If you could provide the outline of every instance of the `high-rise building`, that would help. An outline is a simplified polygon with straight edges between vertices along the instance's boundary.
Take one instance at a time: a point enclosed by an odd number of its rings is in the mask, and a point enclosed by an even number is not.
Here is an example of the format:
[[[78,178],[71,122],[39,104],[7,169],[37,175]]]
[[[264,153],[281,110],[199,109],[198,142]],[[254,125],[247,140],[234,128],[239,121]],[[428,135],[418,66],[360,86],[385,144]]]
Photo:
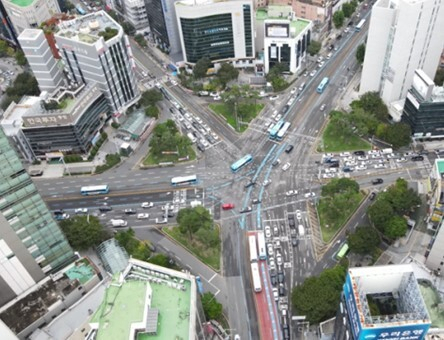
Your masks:
[[[2,2],[0,0],[0,35],[5,39],[18,46],[19,44],[15,30],[15,29],[4,6]]]
[[[124,16],[126,19],[135,29],[140,30],[148,29],[149,27],[147,11],[144,0],[122,0],[122,6],[124,6]]]
[[[15,29],[16,33],[19,34],[24,30],[28,28],[38,28],[41,23],[60,11],[59,5],[57,0],[1,0]]]
[[[71,81],[79,84],[91,82],[97,83],[107,99],[116,117],[125,112],[127,108],[137,102],[140,97],[134,72],[135,64],[128,38],[124,33],[122,27],[103,11],[99,11],[67,21],[63,21],[58,24],[58,30],[54,35],[61,56],[65,64],[65,68]]]
[[[31,68],[38,82],[40,91],[44,91],[53,92],[66,81],[63,74],[62,67],[57,59],[54,58],[49,45],[45,37],[44,31],[40,29],[25,29],[18,37],[19,42]]]
[[[2,130],[0,129],[0,234],[0,306],[20,295],[50,274],[59,270],[74,260],[74,254],[69,244],[41,197],[32,181]]]
[[[182,61],[183,59],[176,15],[174,4],[177,0],[145,0],[149,23],[150,27],[150,31],[154,40],[161,49],[168,52],[170,58],[175,61]]]
[[[333,339],[338,340],[348,339],[357,340],[371,339],[378,340],[388,339],[393,340],[420,340],[424,339],[429,329],[431,322],[426,305],[424,301],[412,265],[396,265],[350,268],[349,267],[336,320]]]
[[[402,121],[410,125],[412,132],[414,138],[422,139],[423,138],[444,138],[444,87],[435,86],[434,82],[421,70],[416,70],[413,78],[413,82],[412,86],[407,93],[403,110]]]
[[[185,0],[175,2],[175,7],[184,60],[189,63],[196,63],[200,58],[207,57],[212,61],[235,61],[241,59],[249,59],[253,60],[255,57],[253,23],[253,3],[249,0],[215,1],[203,1]]]
[[[439,63],[439,59],[444,45],[444,5],[443,1],[427,0],[379,0],[373,5],[371,16],[360,88],[360,94],[372,91],[379,92],[383,100],[387,104],[404,99],[412,84],[413,76],[416,69],[422,69],[429,77],[433,79]]]

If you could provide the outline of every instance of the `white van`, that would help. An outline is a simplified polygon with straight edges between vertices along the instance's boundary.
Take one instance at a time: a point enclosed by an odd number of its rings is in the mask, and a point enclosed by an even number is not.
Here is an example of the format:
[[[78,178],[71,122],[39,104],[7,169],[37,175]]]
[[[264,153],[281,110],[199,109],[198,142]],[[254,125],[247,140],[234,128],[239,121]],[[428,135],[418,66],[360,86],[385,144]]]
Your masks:
[[[127,226],[127,221],[120,219],[111,219],[110,222],[113,228],[114,227],[122,227]]]
[[[192,133],[188,133],[187,135],[189,139],[190,139],[192,143],[196,143],[197,140]]]
[[[302,83],[299,87],[299,91],[302,91],[305,87],[305,83]]]

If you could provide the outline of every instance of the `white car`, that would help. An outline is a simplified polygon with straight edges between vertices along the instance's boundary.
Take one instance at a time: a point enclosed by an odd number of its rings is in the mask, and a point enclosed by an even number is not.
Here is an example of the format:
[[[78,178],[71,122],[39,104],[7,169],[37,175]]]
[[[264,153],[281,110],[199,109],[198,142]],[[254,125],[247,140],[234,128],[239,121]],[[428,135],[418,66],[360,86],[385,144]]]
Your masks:
[[[365,165],[358,165],[356,168],[357,171],[362,171],[367,169],[367,166]]]
[[[389,159],[396,158],[396,155],[393,153],[389,153],[391,154],[387,154],[387,158]]]
[[[286,162],[282,168],[283,171],[287,171],[291,166],[291,165],[288,161],[287,164]]]
[[[379,169],[386,168],[386,165],[381,163],[379,164],[375,164],[374,167],[375,169]]]
[[[76,210],[75,208],[75,213],[78,214],[82,213],[86,213],[88,212],[88,208],[77,208]]]
[[[319,68],[322,68],[324,66],[325,62],[326,61],[321,61],[318,65]]]
[[[326,173],[327,174],[323,174],[322,177],[322,178],[326,179],[333,178],[336,176],[334,174]]]
[[[358,159],[360,161],[368,160],[368,156],[359,156]]]
[[[217,134],[213,132],[211,132],[211,136],[216,140],[220,139],[219,138]]]
[[[142,208],[150,208],[154,206],[154,203],[152,202],[143,202],[141,205]]]
[[[314,197],[317,195],[313,192],[309,192],[303,195],[305,196],[303,197],[308,198]]]
[[[323,156],[323,158],[333,158],[335,155],[332,153],[325,153]]]
[[[274,110],[271,116],[274,120],[278,114],[278,110]]]
[[[274,287],[272,289],[274,300],[277,301],[279,300],[279,295],[278,288]]]
[[[317,63],[321,63],[323,60],[323,56],[319,56],[317,60]]]
[[[355,166],[358,164],[354,161],[349,161],[344,163],[346,164],[344,165],[349,166]]]
[[[160,219],[162,218],[156,218],[155,223],[158,224],[165,224],[169,221],[168,220],[167,218]]]
[[[184,117],[180,115],[178,117],[179,122],[180,122],[184,121]]]
[[[291,94],[295,94],[297,90],[297,88],[295,87],[293,87],[290,92]]]
[[[137,215],[137,219],[147,219],[149,218],[149,214],[147,213],[140,213]]]
[[[298,210],[296,210],[296,216],[297,220],[302,220],[302,216],[300,211]]]
[[[343,152],[339,154],[341,155],[339,156],[344,157],[350,157],[351,156],[350,152]]]
[[[408,160],[404,157],[402,157],[398,159],[397,158],[396,162],[401,163],[401,162],[405,162]]]
[[[292,196],[297,195],[298,191],[296,190],[290,190],[285,193],[287,197],[288,196]]]
[[[276,269],[276,267],[275,260],[273,258],[269,258],[269,268],[272,270]]]
[[[270,98],[270,102],[271,101],[277,100],[279,97],[279,95],[273,95],[275,96],[270,96],[269,100]]]
[[[200,124],[202,124],[202,119],[200,117],[194,116],[194,119]]]
[[[283,115],[279,114],[275,117],[275,121],[279,121],[282,117],[282,116]]]
[[[322,104],[320,107],[320,111],[324,111],[326,107],[326,104]]]
[[[381,153],[377,150],[369,150],[368,153],[370,155],[378,155]]]
[[[267,246],[267,252],[269,257],[273,256],[274,252],[272,243],[268,243]]]
[[[213,99],[214,101],[218,101],[222,99],[220,96],[214,96]]]
[[[265,187],[269,185],[269,183],[270,185],[272,181],[270,180],[266,180],[263,182],[263,186]]]
[[[270,226],[265,226],[264,230],[265,232],[265,237],[269,238],[273,235],[271,235],[271,230]]]
[[[310,73],[310,76],[313,77],[316,75],[316,70],[312,70]]]
[[[281,266],[283,263],[283,259],[281,253],[277,252],[276,255],[276,261],[279,266]]]
[[[219,93],[214,91],[212,93],[211,91],[209,95],[212,97],[216,97],[219,96]]]

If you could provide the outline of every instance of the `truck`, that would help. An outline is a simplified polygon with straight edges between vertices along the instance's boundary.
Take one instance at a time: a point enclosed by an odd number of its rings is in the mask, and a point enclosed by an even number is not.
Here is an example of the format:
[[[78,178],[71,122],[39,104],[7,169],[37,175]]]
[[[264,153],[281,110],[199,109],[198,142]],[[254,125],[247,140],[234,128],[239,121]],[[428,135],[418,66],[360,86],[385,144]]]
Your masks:
[[[192,133],[188,133],[187,135],[189,139],[190,139],[192,143],[196,143],[197,140]]]
[[[381,150],[383,154],[391,154],[393,153],[393,149],[391,148],[386,148]]]
[[[301,224],[298,225],[298,230],[299,236],[304,236],[305,234],[305,230],[303,225]]]
[[[127,226],[127,221],[126,221],[122,219],[112,219],[111,218],[110,223],[112,226],[113,227],[123,227]]]

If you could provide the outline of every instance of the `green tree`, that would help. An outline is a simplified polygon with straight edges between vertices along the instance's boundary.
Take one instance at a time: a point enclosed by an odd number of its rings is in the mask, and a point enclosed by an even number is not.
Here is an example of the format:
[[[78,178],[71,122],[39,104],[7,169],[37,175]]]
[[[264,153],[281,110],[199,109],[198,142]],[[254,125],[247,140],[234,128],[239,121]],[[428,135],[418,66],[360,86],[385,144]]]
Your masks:
[[[0,40],[0,57],[5,57],[8,55],[7,51],[8,53],[8,48],[9,46],[7,42],[3,40]]]
[[[288,87],[288,82],[282,77],[282,73],[286,71],[288,71],[288,65],[287,65],[283,63],[277,63],[270,69],[268,74],[266,76],[267,81],[271,82],[274,91],[276,92],[281,91]]]
[[[394,185],[390,186],[387,190],[383,195],[383,199],[389,202],[393,209],[395,213],[401,215],[406,214],[415,207],[421,203],[421,201],[417,193],[413,189],[409,188],[407,181],[401,178],[398,178]]]
[[[365,112],[361,107],[357,107],[352,110],[351,114],[345,115],[345,116],[348,121],[350,126],[356,127],[358,133],[362,135],[371,135],[376,133],[378,126],[378,122],[377,118],[373,114]]]
[[[344,12],[341,10],[339,10],[335,12],[333,16],[333,22],[336,28],[339,28],[343,26],[345,18]]]
[[[343,285],[345,280],[346,268],[341,266],[337,266],[331,269],[328,269],[323,272],[317,277],[309,277],[300,285],[293,288],[291,300],[294,308],[298,313],[298,315],[306,315],[306,320],[312,323],[318,323],[334,316],[337,310]]]
[[[311,40],[307,48],[307,52],[312,56],[318,54],[322,46],[321,42],[313,40]]]
[[[60,222],[60,226],[72,248],[79,250],[85,250],[98,245],[107,238],[108,234],[101,224],[98,218],[90,215],[86,216],[75,216]]]
[[[130,36],[134,35],[136,31],[136,29],[131,24],[126,21],[120,21],[120,23],[125,33],[126,34]]]
[[[372,254],[375,248],[379,245],[380,241],[379,235],[377,231],[373,227],[367,226],[361,226],[356,228],[355,232],[348,235],[347,239],[351,252],[358,254],[364,255],[368,254]]]
[[[437,86],[443,86],[444,84],[444,68],[438,68],[438,69],[435,76],[434,81]]]
[[[386,122],[389,116],[387,107],[380,97],[378,92],[368,92],[363,94],[358,101],[355,101],[351,103],[352,108],[359,107],[369,114],[373,114],[378,120],[382,122]]]
[[[407,231],[407,222],[403,217],[395,215],[391,217],[389,221],[387,222],[386,227],[384,233],[387,237],[393,240],[394,240],[405,235]]]
[[[27,60],[22,50],[17,50],[17,52],[15,54],[15,58],[16,60],[18,65],[23,66],[27,64]]]
[[[190,240],[194,239],[193,238],[193,234],[197,232],[200,229],[204,229],[208,230],[213,226],[213,221],[209,212],[207,209],[201,206],[193,208],[185,208],[180,210],[177,216],[177,220],[180,232],[184,234],[188,234]]]
[[[76,8],[75,7],[72,3],[71,1],[66,0],[64,3],[65,11],[72,11]]]
[[[204,313],[208,321],[209,320],[221,320],[222,318],[222,304],[219,303],[211,292],[207,292],[202,295],[201,300]]]
[[[174,261],[171,260],[167,255],[163,254],[156,254],[148,259],[147,262],[164,267],[173,269],[174,267],[175,269]]]
[[[139,104],[144,107],[153,106],[158,102],[162,100],[164,98],[163,97],[162,93],[158,90],[153,88],[142,93],[141,98],[139,101]]]
[[[130,255],[134,258],[144,261],[146,261],[150,258],[151,252],[146,242],[138,240],[135,236],[135,231],[131,228],[127,229],[129,230],[123,231],[119,231],[115,236],[115,238],[119,243],[128,253]]]
[[[364,62],[365,52],[366,47],[365,44],[360,44],[357,49],[356,52],[356,58],[358,62],[358,63],[362,64]]]
[[[228,63],[224,63],[218,71],[216,76],[218,80],[222,86],[222,88],[225,88],[228,82],[232,80],[236,80],[238,78],[239,72],[233,65]]]
[[[350,18],[352,15],[354,11],[353,5],[350,3],[344,3],[342,6],[342,11],[344,15],[345,18]]]
[[[208,69],[211,67],[211,61],[208,57],[204,57],[200,59],[199,59],[194,66],[193,70],[193,74],[196,79],[200,79],[205,77],[207,74]]]
[[[347,178],[333,178],[329,183],[325,184],[322,188],[321,195],[324,196],[333,196],[337,194],[348,193],[348,192],[357,193],[359,192],[359,184],[354,180]]]
[[[137,34],[134,36],[134,40],[142,47],[146,47],[147,45],[147,43],[143,35],[141,34]]]
[[[394,212],[392,207],[388,201],[380,198],[378,198],[375,203],[370,206],[367,211],[369,217],[375,227],[380,231],[384,233],[386,225],[389,220],[393,216]]]
[[[394,148],[397,148],[410,145],[412,132],[411,131],[410,125],[402,122],[390,124],[386,127],[385,133],[382,138],[387,142],[393,145]]]
[[[151,105],[145,109],[145,115],[149,117],[151,117],[157,119],[159,118],[159,110],[157,106]]]

